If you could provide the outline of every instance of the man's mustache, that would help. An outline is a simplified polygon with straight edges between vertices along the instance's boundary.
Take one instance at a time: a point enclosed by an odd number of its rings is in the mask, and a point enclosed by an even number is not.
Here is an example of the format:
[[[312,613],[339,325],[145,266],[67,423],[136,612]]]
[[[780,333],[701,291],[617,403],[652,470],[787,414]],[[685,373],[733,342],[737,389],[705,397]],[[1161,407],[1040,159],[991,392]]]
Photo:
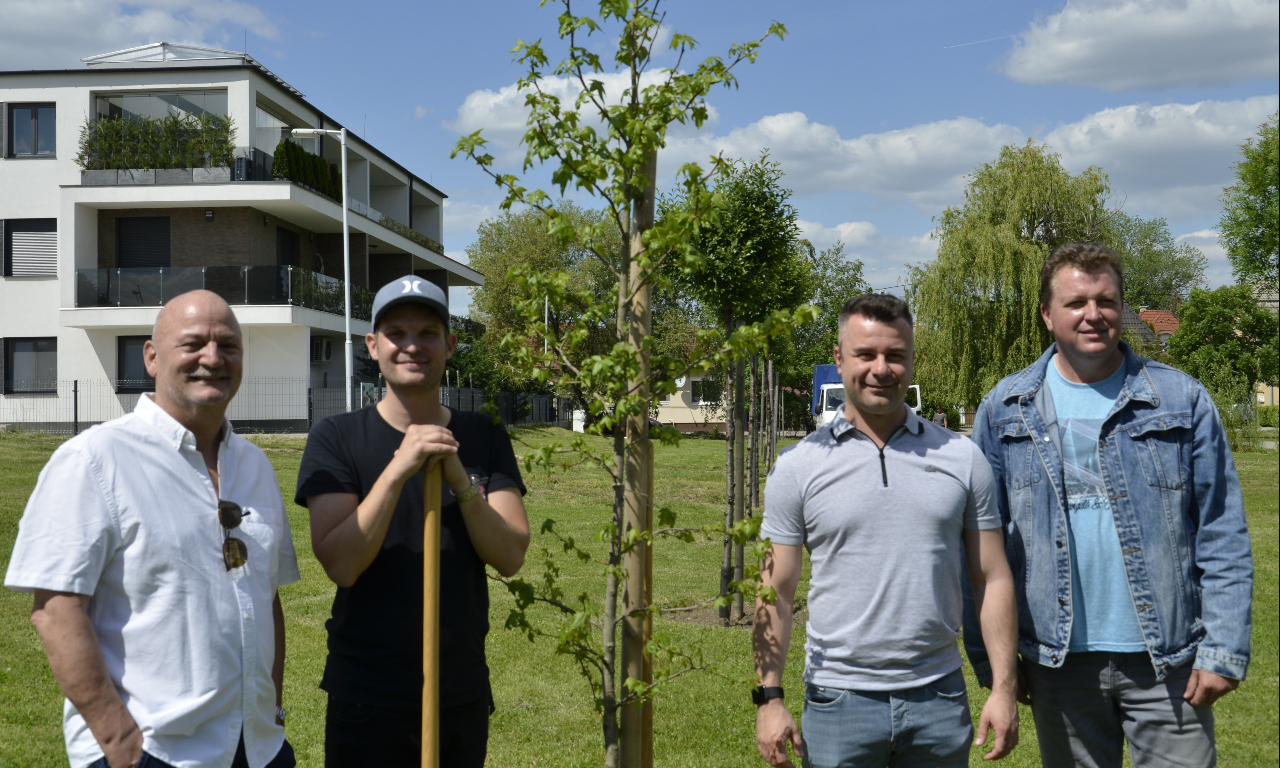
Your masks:
[[[205,380],[209,381],[218,380],[228,380],[232,377],[229,371],[221,369],[209,369],[201,367],[186,374],[187,378],[193,380]]]

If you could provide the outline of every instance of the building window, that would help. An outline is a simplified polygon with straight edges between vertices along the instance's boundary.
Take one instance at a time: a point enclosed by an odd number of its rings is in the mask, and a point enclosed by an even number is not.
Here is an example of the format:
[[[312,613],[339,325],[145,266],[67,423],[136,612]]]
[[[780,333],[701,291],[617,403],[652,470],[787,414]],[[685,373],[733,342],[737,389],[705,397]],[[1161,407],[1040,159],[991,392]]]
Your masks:
[[[170,217],[163,217],[120,217],[116,219],[117,235],[117,262],[119,267],[125,269],[156,269],[170,267]]]
[[[57,338],[8,338],[4,340],[4,394],[57,393]]]
[[[700,405],[705,402],[714,402],[718,401],[718,397],[715,391],[715,380],[695,379],[691,381],[691,388],[690,401],[691,405]]]
[[[8,157],[53,157],[56,152],[56,107],[52,104],[21,104],[10,106],[7,117],[8,133],[7,139]]]
[[[161,119],[171,115],[181,118],[196,117],[207,114],[222,116],[227,115],[227,92],[223,90],[212,91],[170,92],[135,92],[112,94],[100,94],[95,97],[95,115],[98,119],[121,118],[154,118]]]
[[[3,276],[12,277],[56,276],[57,258],[57,219],[11,219],[0,221],[0,231],[3,241]]]
[[[287,139],[299,145],[306,151],[312,154],[317,154],[316,138],[295,138],[291,133],[292,128],[297,127],[287,120],[258,105],[255,111],[255,128],[253,132],[253,147],[269,155],[274,155],[281,139]]]
[[[151,336],[121,336],[116,338],[118,343],[117,374],[117,392],[122,394],[130,393],[155,392],[155,379],[147,373],[144,362],[143,351],[145,342],[149,340]]]

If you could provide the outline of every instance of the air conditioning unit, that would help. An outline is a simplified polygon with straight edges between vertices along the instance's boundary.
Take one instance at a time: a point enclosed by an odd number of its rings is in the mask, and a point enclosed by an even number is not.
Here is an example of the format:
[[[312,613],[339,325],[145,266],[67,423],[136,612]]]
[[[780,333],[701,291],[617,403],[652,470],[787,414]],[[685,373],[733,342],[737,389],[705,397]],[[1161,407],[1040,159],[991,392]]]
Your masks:
[[[310,358],[312,364],[323,364],[331,361],[333,354],[333,343],[332,339],[324,337],[313,337],[311,340],[311,354]]]

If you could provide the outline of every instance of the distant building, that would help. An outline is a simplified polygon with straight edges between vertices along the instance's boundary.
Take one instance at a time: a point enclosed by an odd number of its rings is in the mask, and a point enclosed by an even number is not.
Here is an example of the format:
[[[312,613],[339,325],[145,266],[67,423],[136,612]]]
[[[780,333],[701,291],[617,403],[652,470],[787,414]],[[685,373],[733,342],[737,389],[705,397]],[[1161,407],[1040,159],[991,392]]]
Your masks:
[[[318,176],[300,172],[298,180],[274,179],[273,156],[283,139],[298,144],[301,168],[330,170],[330,163],[340,166],[339,142],[333,138],[294,138],[291,128],[341,128],[339,123],[246,53],[158,43],[84,59],[85,69],[0,72],[0,229],[4,255],[0,289],[0,342],[3,371],[0,422],[20,420],[19,410],[69,397],[74,381],[82,394],[87,382],[99,382],[116,396],[115,413],[131,406],[121,395],[149,390],[141,352],[162,303],[178,293],[201,287],[216,291],[232,304],[245,332],[245,380],[289,382],[272,385],[281,405],[271,420],[308,423],[308,386],[343,388],[343,260],[341,186],[333,182],[325,194]],[[354,344],[362,354],[372,291],[410,272],[443,286],[482,286],[484,276],[445,255],[441,244],[445,194],[361,138],[348,133],[348,186]],[[90,120],[145,118],[229,118],[234,131],[231,166],[157,169],[114,167],[82,170],[75,161],[80,134]],[[77,418],[96,422],[116,413],[86,414],[82,407]]]
[[[1159,338],[1162,347],[1167,349],[1169,339],[1178,329],[1181,321],[1171,312],[1167,310],[1154,310],[1141,307],[1139,313],[1140,318],[1148,324]]]
[[[1130,305],[1125,302],[1122,306],[1122,331],[1127,333],[1141,344],[1148,345],[1156,345],[1161,343],[1160,337],[1156,333]]]

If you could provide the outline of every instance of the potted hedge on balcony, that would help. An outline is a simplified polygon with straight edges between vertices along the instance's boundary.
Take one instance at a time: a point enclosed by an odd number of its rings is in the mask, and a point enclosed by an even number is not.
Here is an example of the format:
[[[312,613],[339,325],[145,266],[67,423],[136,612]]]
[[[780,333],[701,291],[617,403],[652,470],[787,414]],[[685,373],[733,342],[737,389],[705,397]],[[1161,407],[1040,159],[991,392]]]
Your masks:
[[[104,118],[88,120],[82,127],[76,161],[82,169],[83,185],[225,182],[231,179],[235,130],[229,117],[209,114],[195,116]]]
[[[335,201],[340,201],[342,196],[341,173],[338,166],[306,151],[300,144],[287,138],[282,138],[275,151],[272,162],[272,174],[274,178],[288,180],[306,187]]]

